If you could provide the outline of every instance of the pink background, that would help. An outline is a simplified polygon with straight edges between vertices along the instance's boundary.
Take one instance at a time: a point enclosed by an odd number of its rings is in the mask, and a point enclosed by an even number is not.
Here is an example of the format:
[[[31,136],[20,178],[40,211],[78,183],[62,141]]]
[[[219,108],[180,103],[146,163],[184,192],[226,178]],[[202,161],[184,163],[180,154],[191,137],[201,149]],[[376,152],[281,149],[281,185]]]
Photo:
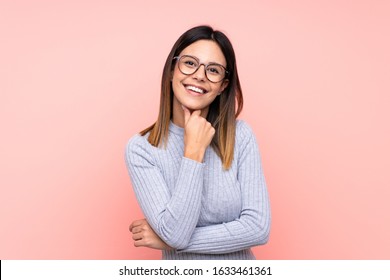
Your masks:
[[[128,138],[156,120],[159,98],[159,87],[163,64],[175,40],[188,28],[206,23],[226,32],[235,47],[245,100],[243,118],[252,126],[258,138],[271,201],[273,222],[270,241],[267,245],[253,249],[259,259],[390,259],[390,124],[390,78],[389,1],[311,1],[307,0],[289,1],[118,1],[43,1],[1,0],[0,5],[0,187],[0,259],[159,259],[161,253],[150,249],[133,247],[128,230],[129,221],[142,217],[131,187],[124,161],[124,148]]]

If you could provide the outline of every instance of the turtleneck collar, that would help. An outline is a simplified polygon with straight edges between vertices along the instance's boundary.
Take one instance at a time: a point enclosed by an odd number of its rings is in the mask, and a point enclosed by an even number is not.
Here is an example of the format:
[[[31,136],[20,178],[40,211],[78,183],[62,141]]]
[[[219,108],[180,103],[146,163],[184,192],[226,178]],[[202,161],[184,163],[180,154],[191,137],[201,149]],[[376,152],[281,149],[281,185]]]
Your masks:
[[[173,123],[171,119],[169,126],[169,132],[182,136],[184,136],[184,128],[178,126]]]

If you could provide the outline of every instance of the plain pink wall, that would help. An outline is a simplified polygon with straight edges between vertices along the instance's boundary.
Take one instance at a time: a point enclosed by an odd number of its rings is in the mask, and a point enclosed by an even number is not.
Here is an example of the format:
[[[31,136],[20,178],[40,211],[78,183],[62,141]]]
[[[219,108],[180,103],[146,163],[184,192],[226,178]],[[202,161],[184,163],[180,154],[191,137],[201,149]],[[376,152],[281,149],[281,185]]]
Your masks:
[[[131,220],[143,217],[133,194],[124,161],[124,148],[128,138],[154,121],[158,110],[160,76],[165,59],[177,37],[190,27],[206,23],[226,32],[235,47],[245,100],[243,118],[252,126],[258,138],[271,200],[273,222],[270,241],[267,245],[254,248],[259,259],[390,259],[390,253],[390,147],[390,78],[389,1],[205,1],[42,1],[1,0],[0,5],[0,187],[0,259],[159,259],[161,253],[149,249],[133,247],[127,228]]]

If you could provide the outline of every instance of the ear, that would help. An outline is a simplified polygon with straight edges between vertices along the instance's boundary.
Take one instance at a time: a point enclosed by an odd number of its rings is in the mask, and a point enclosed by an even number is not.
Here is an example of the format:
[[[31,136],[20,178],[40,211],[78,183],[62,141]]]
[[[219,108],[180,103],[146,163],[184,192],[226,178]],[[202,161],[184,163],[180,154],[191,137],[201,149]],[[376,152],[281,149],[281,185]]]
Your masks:
[[[225,79],[221,85],[218,95],[219,95],[225,90],[229,83],[229,80],[227,79]]]

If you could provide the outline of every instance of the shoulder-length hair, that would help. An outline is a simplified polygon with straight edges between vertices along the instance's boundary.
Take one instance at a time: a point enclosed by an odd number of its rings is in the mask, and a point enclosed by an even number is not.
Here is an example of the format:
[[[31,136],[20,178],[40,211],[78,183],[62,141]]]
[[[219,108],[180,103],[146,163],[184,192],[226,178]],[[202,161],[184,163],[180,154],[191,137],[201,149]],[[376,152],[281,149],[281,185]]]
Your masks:
[[[228,75],[224,78],[229,80],[228,85],[221,94],[216,97],[214,101],[210,104],[207,119],[215,129],[216,132],[212,140],[211,145],[214,150],[221,159],[224,169],[229,169],[233,159],[235,139],[236,119],[242,110],[243,104],[243,97],[238,75],[234,50],[230,41],[224,33],[213,29],[209,26],[197,26],[187,31],[181,35],[174,45],[166,60],[162,75],[160,104],[158,118],[154,124],[140,132],[141,136],[150,132],[148,139],[149,143],[156,147],[160,147],[162,143],[166,143],[168,136],[169,124],[172,117],[173,91],[171,81],[173,71],[176,61],[174,57],[178,56],[186,47],[199,40],[211,40],[218,44],[222,51],[227,62],[227,67]]]

